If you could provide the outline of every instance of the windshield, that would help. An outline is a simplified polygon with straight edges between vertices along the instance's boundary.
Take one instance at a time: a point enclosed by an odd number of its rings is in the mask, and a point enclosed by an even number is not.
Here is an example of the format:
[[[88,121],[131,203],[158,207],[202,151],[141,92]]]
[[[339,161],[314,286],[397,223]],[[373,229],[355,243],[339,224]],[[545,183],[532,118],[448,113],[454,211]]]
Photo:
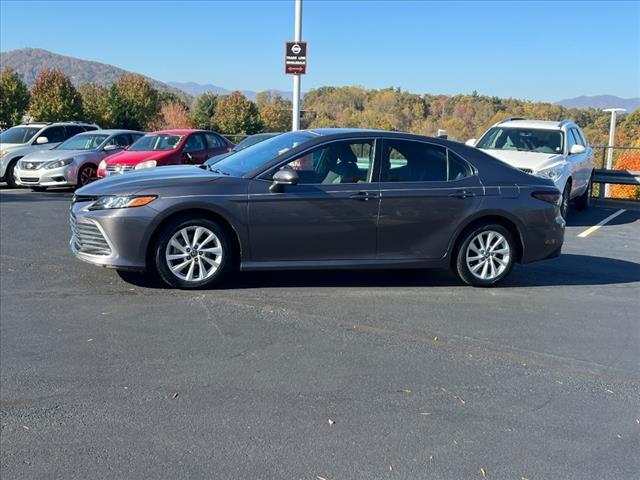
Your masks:
[[[168,134],[156,135],[152,134],[143,136],[130,147],[128,151],[164,151],[176,149],[184,135],[176,135]]]
[[[282,134],[260,142],[233,154],[210,166],[210,168],[226,174],[237,176],[243,176],[256,169],[285,152],[305,142],[314,137],[313,133],[300,131]]]
[[[554,154],[562,153],[563,149],[563,135],[561,131],[555,130],[515,128],[493,127],[481,138],[476,147],[482,149],[527,151],[532,152]]]
[[[86,134],[82,135],[77,135],[67,140],[56,148],[59,150],[93,150],[98,148],[108,137],[108,135],[102,134]]]
[[[37,132],[41,130],[42,127],[13,127],[5,131],[0,134],[0,143],[9,143],[20,144],[29,142]]]

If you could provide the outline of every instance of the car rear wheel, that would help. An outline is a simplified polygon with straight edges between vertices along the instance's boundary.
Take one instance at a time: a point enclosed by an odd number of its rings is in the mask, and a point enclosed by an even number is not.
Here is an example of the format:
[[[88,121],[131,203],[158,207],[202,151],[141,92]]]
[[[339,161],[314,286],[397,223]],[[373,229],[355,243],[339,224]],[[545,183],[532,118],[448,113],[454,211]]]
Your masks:
[[[173,222],[162,229],[155,245],[154,258],[156,270],[164,282],[173,287],[187,289],[211,287],[218,283],[227,275],[234,265],[234,246],[226,229],[213,220],[202,218],[191,218]]]
[[[83,165],[80,169],[78,173],[78,178],[77,183],[78,187],[82,187],[88,184],[97,179],[97,167],[91,164],[86,164],[88,165]]]
[[[456,267],[458,275],[465,283],[475,286],[486,287],[495,285],[508,275],[512,269],[516,253],[515,243],[512,234],[504,227],[497,224],[488,224],[476,228],[468,232],[463,238],[456,255]]]
[[[592,194],[592,186],[593,172],[589,179],[587,187],[581,196],[576,199],[575,203],[577,208],[581,210],[587,210],[590,206]]]

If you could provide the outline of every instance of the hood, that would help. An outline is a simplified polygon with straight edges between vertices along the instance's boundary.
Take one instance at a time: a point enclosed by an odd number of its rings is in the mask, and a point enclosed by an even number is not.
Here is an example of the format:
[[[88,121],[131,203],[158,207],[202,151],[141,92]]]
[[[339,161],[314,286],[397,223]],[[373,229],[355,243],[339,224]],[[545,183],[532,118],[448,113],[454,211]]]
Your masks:
[[[0,143],[0,150],[5,151],[11,151],[21,147],[27,146],[29,144],[23,143],[16,144],[14,143]]]
[[[53,150],[48,150],[33,152],[23,157],[23,160],[33,162],[35,163],[48,161],[59,160],[70,158],[77,159],[95,156],[96,151],[92,150],[61,150],[51,149]]]
[[[164,151],[132,151],[126,150],[114,154],[106,159],[107,165],[135,165],[147,160],[162,160],[176,153],[176,150]]]
[[[506,150],[480,149],[484,152],[516,168],[523,169],[529,169],[533,171],[537,171],[553,164],[563,161],[563,156],[559,154],[552,154],[533,152],[526,152],[514,150]]]
[[[121,175],[112,176],[96,181],[76,191],[77,195],[87,195],[91,196],[120,194],[127,195],[135,194],[142,191],[150,192],[154,189],[188,185],[214,181],[222,177],[207,170],[193,165],[186,166],[178,165],[152,168],[129,172]]]

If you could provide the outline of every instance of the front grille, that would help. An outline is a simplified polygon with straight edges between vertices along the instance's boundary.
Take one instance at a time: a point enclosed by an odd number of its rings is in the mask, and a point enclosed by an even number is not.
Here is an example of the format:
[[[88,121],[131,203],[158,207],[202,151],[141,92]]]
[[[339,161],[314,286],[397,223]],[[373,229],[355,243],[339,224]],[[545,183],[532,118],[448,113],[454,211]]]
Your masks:
[[[530,174],[534,173],[532,169],[524,168],[519,169],[525,173]]]
[[[35,183],[39,182],[40,178],[38,177],[22,177],[21,175],[20,180],[20,181],[25,182],[31,182]]]
[[[112,251],[107,241],[100,230],[97,225],[92,222],[78,222],[75,215],[72,212],[70,219],[73,247],[79,252],[92,255],[103,256],[107,256],[111,255]]]
[[[133,166],[129,165],[107,165],[106,170],[111,175],[117,174],[121,174],[129,171],[133,169]]]

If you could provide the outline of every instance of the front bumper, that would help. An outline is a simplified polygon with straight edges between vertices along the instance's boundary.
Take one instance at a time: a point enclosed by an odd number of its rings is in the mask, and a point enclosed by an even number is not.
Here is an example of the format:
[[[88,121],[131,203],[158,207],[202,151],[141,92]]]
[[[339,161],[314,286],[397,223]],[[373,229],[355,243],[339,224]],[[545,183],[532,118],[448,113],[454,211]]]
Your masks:
[[[79,202],[72,205],[70,214],[71,230],[70,246],[73,254],[81,260],[101,266],[125,270],[144,270],[146,266],[147,247],[153,222],[157,216],[157,212],[148,206],[120,209],[99,210],[91,211],[87,208],[92,202]]]
[[[31,169],[24,169],[20,167],[20,163],[15,167],[14,174],[16,179],[16,183],[22,186],[36,186],[45,187],[68,186],[72,186],[77,184],[78,169],[74,164],[52,169],[46,169],[42,168],[33,170]]]

